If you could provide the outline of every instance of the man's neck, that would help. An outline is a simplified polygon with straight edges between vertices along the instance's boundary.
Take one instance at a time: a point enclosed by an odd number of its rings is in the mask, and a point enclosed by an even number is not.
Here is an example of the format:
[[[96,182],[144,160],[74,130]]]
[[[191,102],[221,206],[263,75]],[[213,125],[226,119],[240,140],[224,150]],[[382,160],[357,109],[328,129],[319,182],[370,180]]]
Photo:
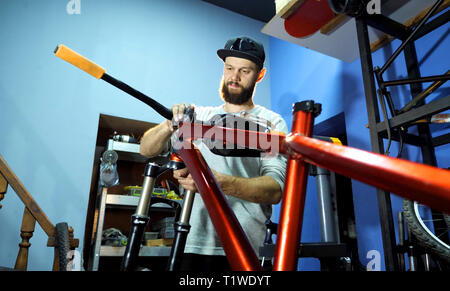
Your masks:
[[[255,106],[251,100],[249,100],[249,102],[240,105],[232,104],[227,102],[225,103],[223,109],[224,107],[225,112],[230,113],[232,113],[244,111],[248,111],[254,108]]]

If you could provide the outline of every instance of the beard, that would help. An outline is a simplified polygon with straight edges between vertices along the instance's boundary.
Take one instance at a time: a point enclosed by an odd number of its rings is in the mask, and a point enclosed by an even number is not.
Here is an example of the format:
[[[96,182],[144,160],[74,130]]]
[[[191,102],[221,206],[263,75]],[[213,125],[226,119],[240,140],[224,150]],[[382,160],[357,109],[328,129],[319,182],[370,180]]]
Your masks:
[[[246,88],[242,87],[243,86],[238,85],[241,89],[241,93],[232,93],[228,90],[228,86],[227,85],[232,82],[225,83],[224,79],[222,78],[220,89],[220,93],[221,97],[225,102],[230,103],[236,105],[241,105],[247,103],[253,96],[254,90],[256,85],[255,81],[250,87]]]

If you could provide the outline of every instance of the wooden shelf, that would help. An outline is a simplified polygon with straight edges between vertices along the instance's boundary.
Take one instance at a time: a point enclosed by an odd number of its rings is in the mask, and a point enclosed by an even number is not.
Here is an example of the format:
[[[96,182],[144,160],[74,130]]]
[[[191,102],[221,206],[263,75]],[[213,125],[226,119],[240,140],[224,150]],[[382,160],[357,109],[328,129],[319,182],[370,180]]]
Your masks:
[[[121,195],[111,194],[107,194],[106,203],[107,206],[122,206],[135,207],[138,205],[139,199],[141,197],[135,196]],[[151,206],[153,208],[162,208],[173,209],[173,208],[166,204],[162,203],[156,203]],[[170,200],[181,204],[181,200]]]
[[[162,256],[166,256],[168,257],[170,255],[171,247],[167,246],[142,246],[139,253],[139,256],[144,257]],[[125,246],[121,247],[111,246],[101,246],[100,251],[100,256],[105,257],[123,257],[125,250]]]

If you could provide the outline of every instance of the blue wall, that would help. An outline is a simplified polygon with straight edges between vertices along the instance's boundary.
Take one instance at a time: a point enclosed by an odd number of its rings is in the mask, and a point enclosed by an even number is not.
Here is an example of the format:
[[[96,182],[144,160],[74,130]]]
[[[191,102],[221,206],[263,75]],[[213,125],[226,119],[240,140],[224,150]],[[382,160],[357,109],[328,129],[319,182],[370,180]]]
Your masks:
[[[198,0],[135,0],[126,2],[117,0],[81,0],[81,15],[70,15],[65,11],[68,1],[3,0],[0,5],[0,111],[0,152],[54,224],[65,220],[73,226],[81,244],[78,250],[82,250],[85,222],[99,115],[101,113],[158,123],[163,119],[136,100],[102,81],[97,80],[54,56],[53,49],[60,43],[67,45],[106,68],[109,74],[158,99],[167,106],[180,102],[208,105],[220,104],[217,92],[223,67],[215,52],[228,38],[238,35],[249,35],[261,41],[266,46],[268,73],[258,87],[255,102],[282,114],[290,126],[292,102],[307,99],[312,99],[323,104],[323,112],[315,121],[320,123],[344,112],[349,146],[370,150],[369,136],[359,60],[349,64],[260,33],[264,24]],[[375,189],[353,180],[355,211],[361,264],[367,264],[366,254],[370,250],[382,250],[381,238]],[[0,211],[0,266],[13,266],[17,254],[23,205],[13,191],[9,188]],[[423,74],[440,74],[448,69],[448,32],[450,28],[446,26],[418,41],[417,48]],[[51,270],[53,249],[46,247],[47,240],[41,228],[37,227],[31,242],[29,270]],[[310,177],[308,189],[302,240],[306,242],[316,242],[320,240],[314,179]],[[374,54],[374,65],[380,65],[399,44],[396,42]],[[448,145],[437,149],[439,166],[448,168],[450,159]],[[405,77],[404,64],[401,55],[393,69],[387,72],[388,77]],[[305,270],[317,270],[319,265],[316,259],[302,259],[300,269]],[[405,150],[409,159],[421,161],[417,148],[409,147]],[[405,101],[407,88],[398,88],[393,93],[401,96],[400,103]],[[401,200],[392,194],[394,211],[399,211]],[[436,133],[448,131],[448,126],[432,126]],[[435,98],[449,94],[447,87],[435,94]],[[277,220],[279,207],[276,207],[273,219]],[[391,152],[396,153],[395,142]]]
[[[270,38],[270,52],[271,56],[270,69],[272,74],[271,85],[272,109],[282,115],[291,130],[292,116],[292,104],[299,101],[312,100],[322,104],[322,113],[316,118],[315,123],[319,123],[342,112],[344,108],[341,94],[336,92],[341,92],[345,84],[341,81],[340,76],[343,63],[339,60],[298,46],[275,38]],[[320,227],[318,218],[317,199],[315,188],[315,177],[309,176],[307,189],[306,204],[302,233],[302,242],[321,242]],[[298,269],[305,270],[319,270],[320,266],[319,261],[313,258],[301,258]],[[281,204],[274,207],[273,220],[278,221]]]
[[[345,128],[349,146],[370,151],[371,149],[369,131],[366,127],[368,123],[360,60],[347,63],[278,39],[271,38],[270,42],[271,68],[272,75],[271,82],[272,108],[283,115],[289,126],[291,121],[291,106],[294,102],[309,99],[322,104],[323,111],[316,121],[316,125],[333,117],[342,112],[345,116]],[[366,266],[370,259],[366,256],[371,249],[381,252],[381,270],[385,269],[376,193],[374,188],[352,179],[353,196],[360,263]],[[448,50],[450,46],[448,35],[450,25],[448,24],[415,42],[422,76],[445,73],[449,68]],[[302,242],[320,242],[320,230],[317,212],[317,202],[314,178],[309,177],[303,226]],[[393,65],[384,75],[386,80],[407,77],[403,53],[401,54]],[[400,45],[400,41],[395,41],[373,54],[373,64],[381,67],[396,48]],[[403,86],[391,90],[397,109],[405,105],[409,97],[409,87]],[[450,146],[446,145],[436,148],[438,167],[450,167]],[[404,149],[402,158],[421,162],[420,150],[416,147],[408,146]],[[300,259],[300,270],[320,270],[319,261],[315,259]],[[397,212],[401,210],[402,198],[391,194],[395,225],[397,225]],[[426,99],[428,101],[449,95],[449,86],[445,84],[442,88]],[[431,126],[434,137],[449,131],[449,125]],[[391,156],[397,156],[398,144],[393,142],[391,148]],[[272,219],[278,220],[279,206]]]
[[[78,250],[82,250],[99,115],[101,113],[151,122],[162,122],[161,118],[145,105],[108,84],[94,78],[53,55],[56,45],[63,43],[106,68],[108,73],[169,106],[181,102],[208,105],[221,104],[218,92],[222,70],[222,61],[216,56],[216,50],[222,47],[227,39],[240,35],[248,35],[259,40],[268,48],[269,37],[259,33],[264,24],[198,0],[138,0],[128,1],[110,0],[81,0],[81,14],[70,15],[65,11],[68,1],[3,0],[0,5],[0,111],[0,152],[53,223],[66,221],[75,229],[75,237],[81,239]],[[13,267],[17,254],[23,205],[13,191],[9,188],[0,211],[0,266]],[[47,238],[38,225],[31,241],[29,270],[52,270],[53,249],[46,247]],[[257,89],[256,102],[270,108],[270,71]]]

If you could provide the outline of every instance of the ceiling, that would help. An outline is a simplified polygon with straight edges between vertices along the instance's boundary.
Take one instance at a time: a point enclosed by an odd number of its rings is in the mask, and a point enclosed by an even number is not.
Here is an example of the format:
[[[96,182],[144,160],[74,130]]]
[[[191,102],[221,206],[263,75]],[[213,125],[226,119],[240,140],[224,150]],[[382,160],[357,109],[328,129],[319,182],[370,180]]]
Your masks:
[[[203,1],[217,6],[237,13],[265,23],[269,22],[276,14],[275,4],[275,0],[201,0]],[[383,15],[388,15],[411,0],[381,0],[381,5]]]
[[[223,8],[254,19],[260,21],[267,23],[275,14],[275,0],[201,0]]]

